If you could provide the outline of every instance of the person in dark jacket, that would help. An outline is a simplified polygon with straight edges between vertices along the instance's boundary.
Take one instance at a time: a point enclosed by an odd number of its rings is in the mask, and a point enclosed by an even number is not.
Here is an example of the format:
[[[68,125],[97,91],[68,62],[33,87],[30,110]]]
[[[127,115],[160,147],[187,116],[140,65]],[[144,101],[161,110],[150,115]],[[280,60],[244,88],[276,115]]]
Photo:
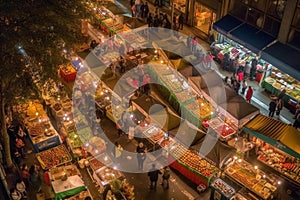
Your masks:
[[[156,170],[156,165],[154,164],[152,164],[152,168],[151,168],[149,173],[148,171],[148,175],[150,180],[150,189],[152,189],[156,190],[157,183],[159,175],[160,174],[162,174],[162,172],[160,172],[157,168]]]
[[[276,110],[277,105],[275,101],[276,100],[272,100],[269,104],[269,117],[273,117]]]
[[[149,13],[147,19],[147,21],[148,27],[152,27],[153,25],[153,18],[151,13]]]
[[[184,18],[184,17],[182,13],[179,15],[179,21],[178,19],[179,25],[179,27],[177,27],[181,30],[183,30]]]
[[[149,9],[148,3],[146,2],[144,3],[143,12],[143,16],[142,17],[143,19],[148,17]]]

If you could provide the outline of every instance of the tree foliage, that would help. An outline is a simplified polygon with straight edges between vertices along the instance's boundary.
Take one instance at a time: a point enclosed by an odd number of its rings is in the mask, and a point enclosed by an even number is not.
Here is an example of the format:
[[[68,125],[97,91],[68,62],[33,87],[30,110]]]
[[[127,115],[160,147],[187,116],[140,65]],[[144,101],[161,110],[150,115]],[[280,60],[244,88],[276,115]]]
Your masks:
[[[58,0],[14,0],[8,1],[4,0],[0,0],[0,71],[0,100],[1,106],[10,106],[20,101],[20,99],[29,98],[35,94],[35,87],[30,72],[39,72],[41,81],[48,80],[49,77],[56,79],[57,71],[57,66],[67,61],[62,55],[63,48],[69,49],[74,45],[82,43],[84,38],[81,35],[81,24],[80,19],[85,18],[88,16],[80,1]],[[7,136],[6,128],[4,119],[5,115],[4,109],[1,109],[0,119],[2,135]],[[10,156],[9,147],[9,140],[7,141],[6,137],[2,137],[6,155]],[[7,158],[7,165],[13,164]]]

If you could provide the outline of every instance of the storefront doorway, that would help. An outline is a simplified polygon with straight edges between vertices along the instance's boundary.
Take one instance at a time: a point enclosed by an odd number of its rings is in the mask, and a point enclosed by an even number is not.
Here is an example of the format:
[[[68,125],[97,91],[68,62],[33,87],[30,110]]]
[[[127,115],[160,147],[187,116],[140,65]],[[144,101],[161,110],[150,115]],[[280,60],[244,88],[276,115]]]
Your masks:
[[[199,30],[207,35],[208,35],[211,29],[212,29],[212,25],[216,20],[216,12],[205,6],[204,6],[199,2],[195,2],[194,15],[194,21],[193,23],[195,28],[199,29]]]

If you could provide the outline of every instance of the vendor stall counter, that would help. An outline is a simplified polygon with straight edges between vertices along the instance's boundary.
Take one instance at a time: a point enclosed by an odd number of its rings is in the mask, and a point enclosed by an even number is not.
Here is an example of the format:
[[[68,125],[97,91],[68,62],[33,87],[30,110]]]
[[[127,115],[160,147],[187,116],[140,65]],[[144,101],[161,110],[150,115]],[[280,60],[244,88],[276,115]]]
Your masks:
[[[226,175],[227,175],[241,185],[247,188],[251,191],[256,194],[263,199],[270,199],[273,194],[277,189],[277,187],[271,182],[267,179],[267,175],[256,166],[253,166],[247,162],[241,159],[233,159],[232,163],[229,164],[225,171]]]
[[[65,66],[61,66],[59,69],[60,76],[62,77],[64,81],[69,82],[71,82],[75,80],[76,78],[76,71],[70,63],[69,65]]]
[[[210,186],[211,188],[211,193],[210,200],[229,200],[235,193],[235,189],[230,186],[225,182],[221,179],[217,178],[219,179],[215,179]]]

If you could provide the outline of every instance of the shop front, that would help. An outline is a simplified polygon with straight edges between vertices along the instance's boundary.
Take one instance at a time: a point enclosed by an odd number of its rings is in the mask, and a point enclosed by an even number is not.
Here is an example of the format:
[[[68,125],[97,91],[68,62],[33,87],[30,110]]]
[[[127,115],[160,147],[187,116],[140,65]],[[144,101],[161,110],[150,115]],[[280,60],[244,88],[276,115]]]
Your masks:
[[[215,0],[211,1],[195,0],[194,5],[191,9],[191,14],[192,14],[191,18],[193,27],[200,31],[206,35],[210,35],[209,34],[212,29],[212,25],[216,20],[219,11],[221,6],[220,3]]]
[[[300,77],[299,69],[299,65],[294,58],[300,56],[299,52],[293,48],[279,42],[273,37],[253,26],[233,16],[228,14],[213,24],[213,29],[219,33],[218,40],[212,49],[217,61],[221,63],[222,67],[226,70],[234,72],[238,72],[240,66],[244,67],[244,72],[246,76],[246,64],[252,64],[253,59],[257,59],[257,64],[253,71],[250,69],[250,78],[255,80],[272,95],[277,95],[284,89],[287,91],[283,98],[285,106],[289,108],[293,113],[295,110],[295,106],[300,99],[299,92],[299,83],[298,81]]]

